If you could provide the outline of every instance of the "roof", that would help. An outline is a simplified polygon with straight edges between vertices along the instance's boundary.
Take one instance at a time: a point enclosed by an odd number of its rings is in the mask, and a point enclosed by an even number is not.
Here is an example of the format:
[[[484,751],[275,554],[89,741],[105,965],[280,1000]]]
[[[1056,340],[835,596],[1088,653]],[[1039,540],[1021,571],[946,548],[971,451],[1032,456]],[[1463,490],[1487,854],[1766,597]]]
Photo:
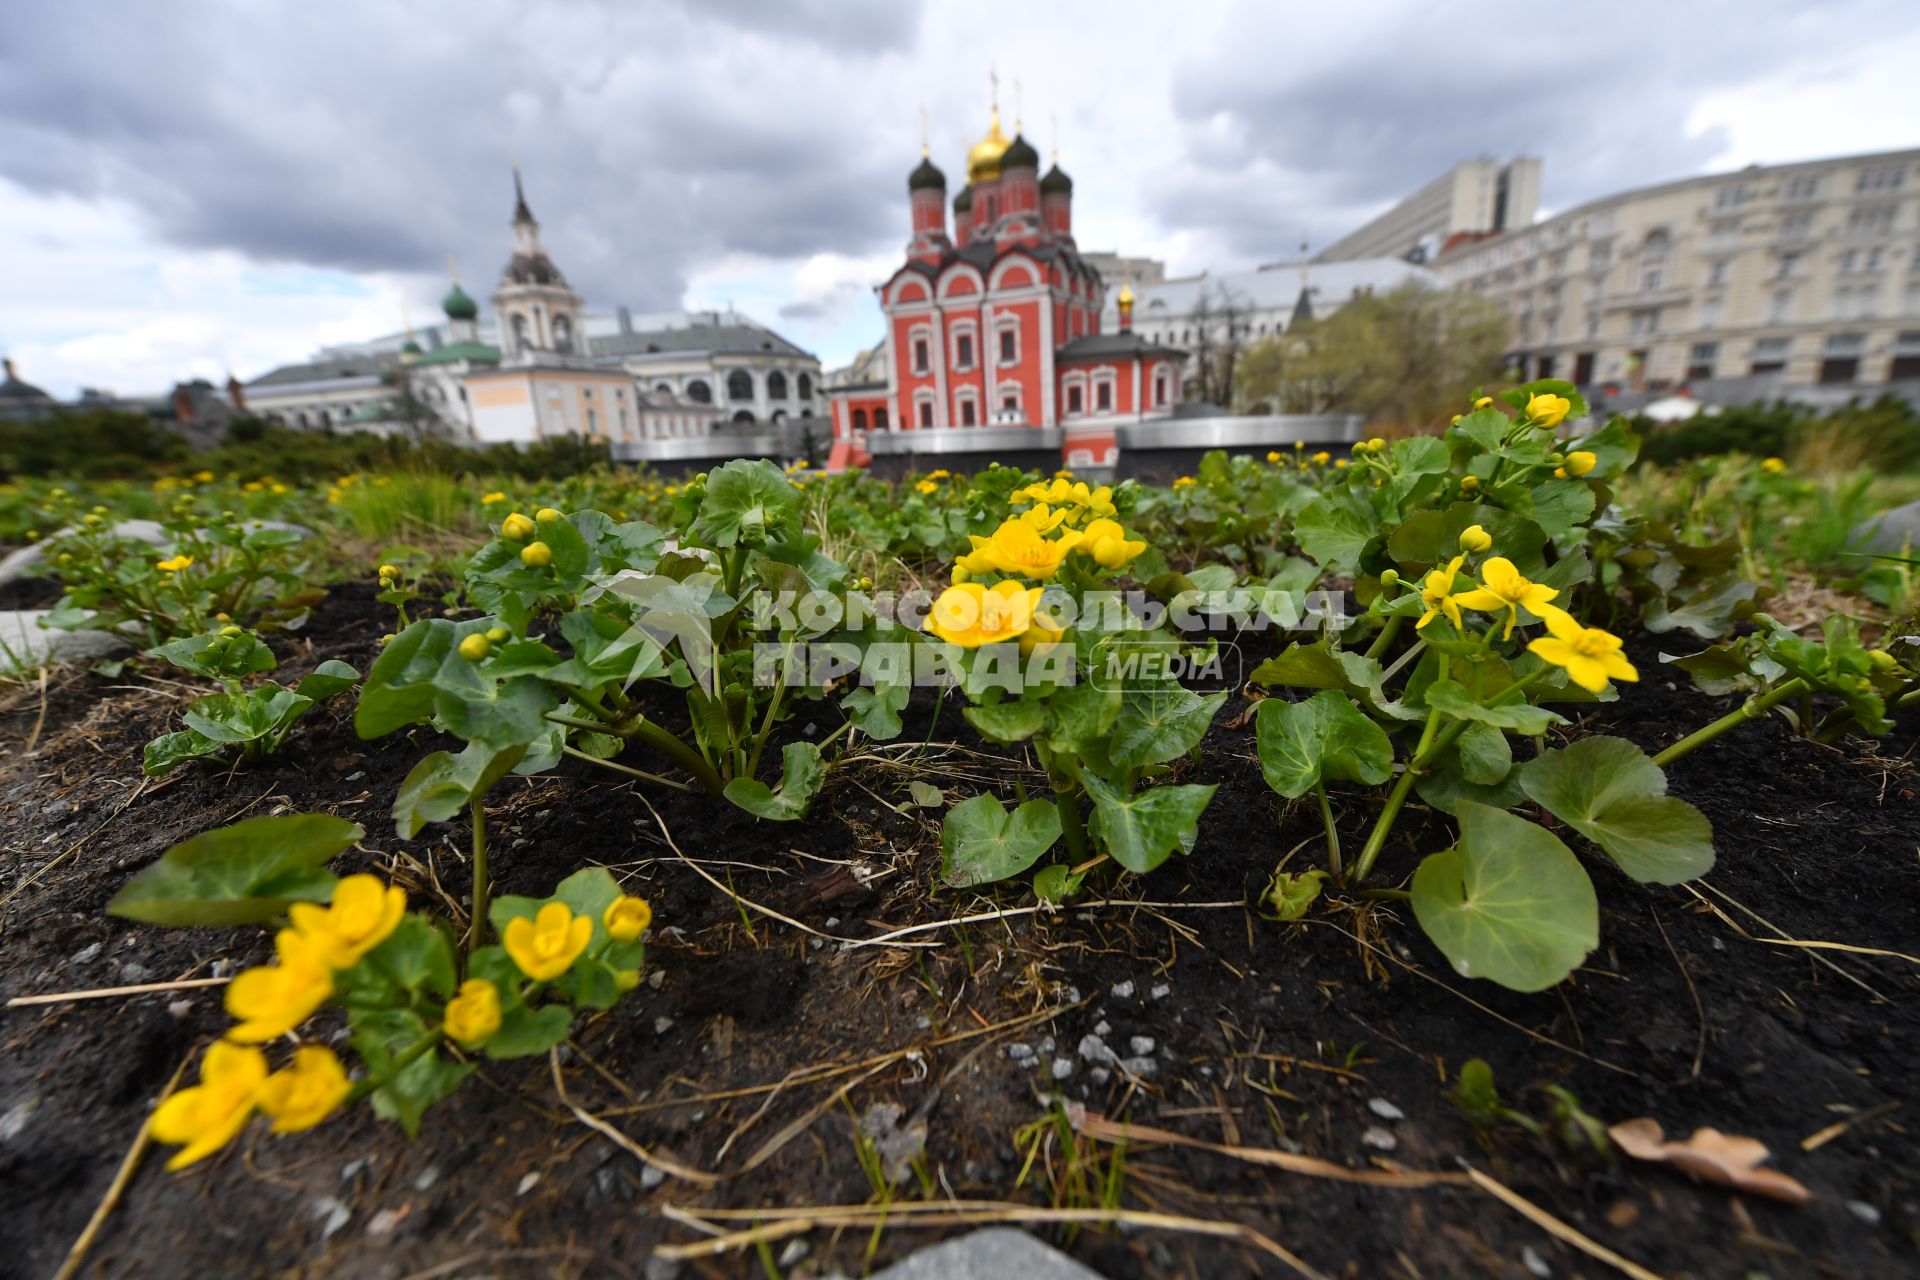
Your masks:
[[[1002,173],[1015,168],[1030,168],[1037,169],[1039,164],[1039,153],[1025,138],[1023,134],[1017,133],[1000,157],[1000,165]]]
[[[357,356],[337,359],[324,359],[302,364],[282,366],[246,383],[248,389],[359,377],[378,377],[392,364],[393,360],[366,356]]]
[[[493,346],[473,341],[463,341],[448,344],[416,357],[411,363],[415,365],[430,365],[450,363],[463,360],[475,363],[498,364],[501,358],[501,351]]]
[[[1068,363],[1083,360],[1157,356],[1180,357],[1184,355],[1183,351],[1151,341],[1132,331],[1084,335],[1065,344],[1056,351],[1056,363]]]
[[[544,250],[532,252],[515,252],[502,272],[503,283],[512,284],[565,285],[566,281],[563,275]]]
[[[1136,296],[1134,315],[1136,325],[1146,325],[1191,315],[1202,293],[1216,312],[1229,303],[1247,310],[1293,313],[1298,304],[1303,281],[1299,264],[1279,264],[1253,271],[1201,275],[1133,286]],[[1324,312],[1339,307],[1364,291],[1385,292],[1410,282],[1442,288],[1440,276],[1430,269],[1394,257],[1307,264],[1304,279],[1313,307]]]
[[[0,380],[0,399],[9,402],[10,406],[16,408],[29,404],[53,405],[55,401],[52,396],[40,388],[17,378],[11,360],[7,360],[4,367],[4,378]]]
[[[910,191],[925,189],[945,189],[946,181],[944,173],[925,156],[910,175],[908,184]]]
[[[1071,194],[1073,189],[1072,181],[1056,162],[1040,180],[1040,189],[1043,194]]]
[[[755,355],[773,354],[812,360],[811,354],[772,331],[750,324],[713,324],[688,326],[591,337],[588,341],[593,356],[634,356],[671,353],[682,354],[710,352],[720,354]]]

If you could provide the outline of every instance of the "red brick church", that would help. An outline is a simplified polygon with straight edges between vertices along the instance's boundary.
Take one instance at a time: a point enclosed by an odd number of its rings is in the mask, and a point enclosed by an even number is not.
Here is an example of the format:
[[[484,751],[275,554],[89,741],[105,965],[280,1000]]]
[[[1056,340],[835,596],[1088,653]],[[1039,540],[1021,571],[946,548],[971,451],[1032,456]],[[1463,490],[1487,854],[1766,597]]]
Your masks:
[[[1106,282],[1079,254],[1072,233],[1072,182],[1056,162],[1042,175],[1038,151],[1017,131],[1010,141],[1002,132],[996,103],[988,133],[968,152],[966,185],[952,198],[953,230],[947,224],[947,178],[925,155],[907,179],[912,232],[905,263],[877,290],[886,322],[881,378],[832,389],[833,467],[866,464],[870,434],[1004,427],[1061,428],[1061,456],[1067,467],[1107,467],[1116,461],[1116,426],[1169,417],[1180,398],[1182,352],[1150,342],[1131,332],[1131,290],[1123,285],[1118,301],[1119,332],[1099,332]]]

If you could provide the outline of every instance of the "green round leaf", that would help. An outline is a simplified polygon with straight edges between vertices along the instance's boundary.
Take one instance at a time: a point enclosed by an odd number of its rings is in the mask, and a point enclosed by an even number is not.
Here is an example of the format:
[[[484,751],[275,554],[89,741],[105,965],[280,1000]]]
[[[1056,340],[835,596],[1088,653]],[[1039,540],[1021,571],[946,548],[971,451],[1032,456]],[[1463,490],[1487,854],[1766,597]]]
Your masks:
[[[982,793],[950,808],[942,825],[942,875],[948,886],[963,888],[1003,880],[1023,873],[1051,848],[1061,835],[1061,818],[1055,805],[1038,799],[1025,801],[1009,814],[996,796]]]
[[[254,818],[198,835],[167,850],[157,862],[138,873],[107,905],[110,914],[163,926],[225,926],[264,922],[283,914],[292,901],[326,901],[337,879],[323,864],[357,842],[365,833],[361,825],[326,814],[299,814]]]
[[[1712,826],[1703,814],[1686,802],[1668,795],[1665,773],[1637,745],[1617,737],[1595,736],[1543,753],[1520,769],[1520,782],[1527,795],[1606,852],[1630,876],[1645,883],[1676,884],[1705,875],[1714,863]]]

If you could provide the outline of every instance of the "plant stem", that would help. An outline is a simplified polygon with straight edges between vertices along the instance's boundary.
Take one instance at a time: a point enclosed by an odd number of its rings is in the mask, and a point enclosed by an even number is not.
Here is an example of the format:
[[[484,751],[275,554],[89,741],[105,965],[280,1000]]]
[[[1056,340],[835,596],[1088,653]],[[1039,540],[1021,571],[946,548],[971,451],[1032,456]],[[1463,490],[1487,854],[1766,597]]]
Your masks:
[[[1077,865],[1087,857],[1087,837],[1080,809],[1078,786],[1069,776],[1061,775],[1054,778],[1055,799],[1070,862]]]
[[[1802,679],[1797,677],[1780,685],[1765,695],[1750,699],[1734,711],[1692,733],[1652,757],[1654,764],[1663,767],[1712,741],[1726,732],[1764,714],[1775,706],[1808,690],[1810,686]]]
[[[1342,859],[1339,835],[1330,806],[1324,783],[1316,783],[1315,791],[1324,825],[1331,873],[1337,878],[1342,874]]]
[[[693,792],[693,788],[682,782],[588,754],[570,746],[563,746],[563,754],[641,780],[684,792]]]
[[[390,1071],[382,1079],[370,1075],[355,1084],[349,1095],[349,1101],[357,1101],[389,1083],[416,1060],[438,1045],[444,1037],[444,1030],[435,1029],[414,1042],[393,1059]]]
[[[715,769],[699,752],[659,725],[643,717],[628,724],[618,726],[584,720],[550,712],[545,718],[550,722],[566,727],[628,739],[637,739],[671,758],[695,777],[705,789],[716,795],[723,792],[725,784]]]
[[[1371,660],[1376,660],[1389,648],[1401,629],[1405,615],[1395,615],[1388,618],[1385,624],[1365,653],[1365,657]]]
[[[1361,900],[1398,901],[1409,901],[1413,898],[1411,892],[1403,889],[1383,888],[1357,890],[1353,896]]]
[[[472,834],[472,902],[470,926],[465,942],[464,955],[470,957],[484,935],[490,889],[483,796],[475,795],[470,803]]]

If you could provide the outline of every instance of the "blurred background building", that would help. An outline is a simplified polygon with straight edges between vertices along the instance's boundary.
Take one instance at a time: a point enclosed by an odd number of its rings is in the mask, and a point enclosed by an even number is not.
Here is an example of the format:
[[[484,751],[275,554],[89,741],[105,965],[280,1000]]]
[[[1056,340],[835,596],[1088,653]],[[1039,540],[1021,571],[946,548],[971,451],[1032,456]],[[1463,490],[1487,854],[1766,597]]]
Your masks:
[[[1457,237],[1481,235],[1528,227],[1537,215],[1540,197],[1542,164],[1539,158],[1521,156],[1504,163],[1486,156],[1462,162],[1377,217],[1315,255],[1316,263],[1397,257],[1420,262],[1431,259]]]

